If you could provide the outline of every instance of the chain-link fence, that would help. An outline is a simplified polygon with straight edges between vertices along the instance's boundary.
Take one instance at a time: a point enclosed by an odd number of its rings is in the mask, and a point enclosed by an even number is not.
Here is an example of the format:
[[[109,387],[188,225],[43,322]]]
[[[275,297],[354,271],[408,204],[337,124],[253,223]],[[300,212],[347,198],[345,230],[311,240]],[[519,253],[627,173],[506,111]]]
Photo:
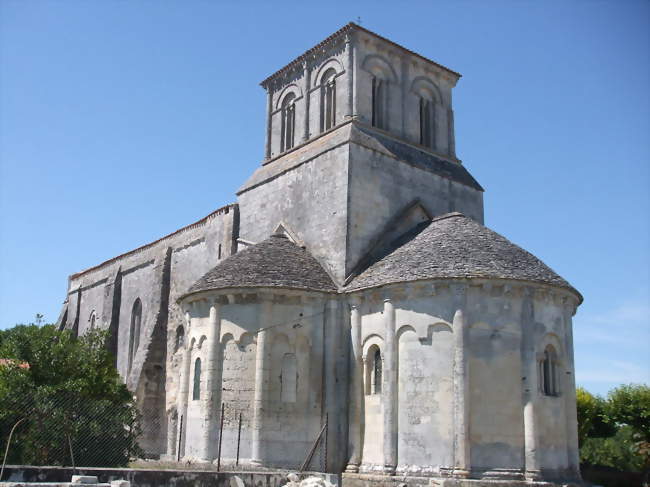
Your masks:
[[[230,470],[260,470],[260,465],[251,465],[249,461],[252,450],[250,430],[246,430],[252,420],[252,411],[243,411],[234,405],[224,404],[220,409],[214,440],[216,457],[213,462],[192,460],[191,448],[195,446],[192,437],[184,432],[187,427],[182,417],[169,423],[159,408],[144,407],[140,413],[132,403],[114,403],[108,400],[96,399],[80,400],[78,395],[70,392],[39,391],[32,395],[12,396],[0,405],[0,453],[4,465],[16,465],[90,467],[142,467],[156,469],[180,468]],[[291,458],[270,467],[298,469],[302,471],[328,471],[328,421],[325,417],[323,425],[316,437],[309,439],[309,446]]]
[[[4,464],[15,464],[70,466],[96,466],[117,467],[126,466],[131,458],[143,456],[137,440],[141,435],[139,415],[131,405],[98,399],[79,400],[77,396],[68,392],[38,391],[33,395],[13,396],[0,405],[0,444]]]

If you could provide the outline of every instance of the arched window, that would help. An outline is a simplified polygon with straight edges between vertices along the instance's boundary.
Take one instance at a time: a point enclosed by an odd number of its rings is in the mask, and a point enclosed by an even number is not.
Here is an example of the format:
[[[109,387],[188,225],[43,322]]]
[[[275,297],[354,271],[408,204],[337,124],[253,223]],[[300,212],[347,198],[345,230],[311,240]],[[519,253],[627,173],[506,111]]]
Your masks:
[[[366,357],[366,365],[365,363],[366,371],[366,394],[368,395],[381,394],[382,390],[382,358],[380,348],[376,345],[372,345],[368,350]]]
[[[297,367],[295,354],[291,353],[288,353],[283,356],[281,376],[280,378],[281,382],[281,398],[282,402],[296,402],[297,390]]]
[[[130,372],[139,344],[142,313],[142,305],[140,299],[136,298],[132,308],[129,341],[129,364],[128,368]]]
[[[89,331],[90,331],[94,330],[96,322],[96,314],[94,310],[93,310],[90,315],[88,322],[89,322]]]
[[[372,394],[380,394],[382,390],[382,359],[381,354],[379,348],[376,348],[374,355],[372,375]]]
[[[178,326],[176,330],[175,345],[174,351],[176,351],[183,347],[184,343],[184,328],[181,324],[180,326]]]
[[[380,78],[373,76],[372,79],[372,125],[378,128],[385,129],[387,128],[385,112],[386,100],[386,81]]]
[[[200,400],[200,393],[201,371],[201,359],[197,358],[195,361],[194,370],[193,385],[193,389],[192,400]]]
[[[281,151],[283,152],[290,149],[294,146],[295,124],[295,94],[289,92],[282,101],[281,110],[282,121],[281,130]]]
[[[434,148],[434,139],[432,119],[433,117],[433,104],[428,98],[420,97],[419,109],[420,119],[420,144],[430,148]]]
[[[321,91],[321,131],[325,131],[330,129],[335,126],[336,112],[336,72],[333,68],[329,68],[324,74],[322,78]]]
[[[543,358],[540,365],[541,378],[540,385],[543,394],[549,396],[555,396],[559,395],[558,363],[557,354],[553,346],[549,345],[544,351]]]

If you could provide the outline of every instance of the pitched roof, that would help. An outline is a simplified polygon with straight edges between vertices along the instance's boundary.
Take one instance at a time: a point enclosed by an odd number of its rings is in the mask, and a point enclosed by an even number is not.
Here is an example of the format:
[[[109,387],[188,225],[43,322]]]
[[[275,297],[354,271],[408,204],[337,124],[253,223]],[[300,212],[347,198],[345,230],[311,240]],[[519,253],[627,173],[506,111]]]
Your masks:
[[[247,287],[276,287],[324,291],[328,292],[336,291],[336,287],[329,276],[316,259],[303,248],[296,245],[283,235],[274,235],[259,243],[246,248],[230,256],[207,273],[189,288],[187,294],[206,290]]]
[[[478,182],[463,165],[457,162],[451,162],[433,154],[417,148],[396,138],[381,133],[370,127],[359,124],[354,124],[351,139],[357,143],[387,154],[420,169],[431,172],[479,191],[485,191]]]
[[[460,213],[450,213],[419,225],[396,241],[390,248],[350,282],[346,289],[351,290],[373,287],[391,283],[440,278],[491,278],[521,280],[547,284],[566,288],[581,296],[571,285],[540,260],[504,237]]]
[[[430,64],[434,65],[460,79],[461,75],[447,67],[440,64],[426,57],[408,49],[374,32],[362,27],[354,22],[350,22],[293,60],[288,64],[265,79],[259,84],[264,88],[273,79],[293,68],[298,66],[312,55],[325,46],[344,35],[352,31],[357,30],[363,32],[388,43],[393,46],[407,53],[415,56]]]

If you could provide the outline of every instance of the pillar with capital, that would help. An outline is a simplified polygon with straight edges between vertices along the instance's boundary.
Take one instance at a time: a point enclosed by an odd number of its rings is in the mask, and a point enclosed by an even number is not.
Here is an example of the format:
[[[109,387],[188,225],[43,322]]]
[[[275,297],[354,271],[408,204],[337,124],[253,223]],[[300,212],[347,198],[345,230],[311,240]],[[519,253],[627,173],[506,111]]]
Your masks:
[[[180,384],[179,393],[177,399],[178,429],[184,428],[182,432],[178,432],[184,436],[180,437],[178,454],[179,458],[184,452],[184,438],[186,429],[187,419],[188,394],[189,388],[189,377],[191,361],[191,347],[189,337],[191,318],[188,310],[185,314],[186,330],[185,335],[188,339],[185,340],[181,366],[180,378],[179,380]]]
[[[350,360],[351,364],[350,398],[349,415],[349,446],[350,450],[348,464],[346,468],[346,472],[358,472],[361,461],[361,422],[363,403],[363,369],[361,335],[361,300],[358,296],[353,296],[350,301],[350,326],[352,355]]]
[[[466,478],[470,475],[469,402],[469,385],[466,352],[466,330],[464,313],[462,309],[457,309],[454,315],[452,325],[454,337],[454,399],[455,461],[453,473],[456,477]]]
[[[521,343],[522,383],[522,400],[524,423],[524,462],[525,476],[527,480],[536,480],[540,478],[539,445],[536,411],[538,397],[538,370],[534,339],[534,312],[533,293],[530,288],[525,288],[522,306],[521,319],[522,336]]]
[[[273,300],[271,295],[261,294],[260,297],[259,329],[257,335],[255,370],[255,386],[253,408],[252,440],[251,451],[251,463],[257,465],[261,465],[263,461],[261,431],[263,427],[263,422],[264,403],[266,398],[268,361],[267,352],[267,340],[268,328],[271,324]]]
[[[209,326],[207,334],[207,346],[206,389],[204,405],[204,427],[201,437],[202,442],[201,449],[201,457],[205,460],[211,460],[216,457],[215,447],[217,438],[217,425],[219,420],[220,392],[220,384],[216,384],[216,379],[219,375],[219,370],[221,366],[218,360],[220,332],[221,325],[220,314],[220,304],[215,298],[210,302],[209,315]]]
[[[566,381],[564,385],[565,408],[565,412],[567,423],[567,466],[569,474],[576,480],[581,480],[580,467],[580,462],[578,444],[578,429],[576,399],[575,374],[573,340],[573,331],[572,317],[575,313],[575,305],[565,297],[564,309],[565,347],[565,357]]]
[[[383,376],[384,376],[382,404],[383,405],[384,441],[384,472],[389,475],[394,475],[397,465],[397,443],[398,439],[397,428],[397,360],[395,318],[395,310],[394,305],[390,297],[384,298],[384,321],[385,339],[384,362]]]

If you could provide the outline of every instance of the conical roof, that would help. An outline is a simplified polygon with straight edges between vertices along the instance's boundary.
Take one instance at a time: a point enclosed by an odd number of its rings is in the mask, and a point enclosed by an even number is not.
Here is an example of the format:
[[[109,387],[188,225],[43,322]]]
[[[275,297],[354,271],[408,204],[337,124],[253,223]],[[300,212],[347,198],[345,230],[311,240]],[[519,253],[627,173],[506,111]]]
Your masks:
[[[378,286],[384,284],[428,279],[451,278],[488,278],[520,280],[541,283],[567,288],[580,295],[571,285],[535,256],[514,244],[504,237],[460,213],[450,213],[419,225],[395,242],[382,256],[378,258],[347,285],[346,290],[353,290]]]
[[[303,248],[296,245],[283,235],[274,235],[259,243],[246,248],[230,256],[207,273],[191,286],[186,294],[215,289],[250,287],[276,287],[324,291],[336,291],[336,287],[329,276],[317,260]]]

